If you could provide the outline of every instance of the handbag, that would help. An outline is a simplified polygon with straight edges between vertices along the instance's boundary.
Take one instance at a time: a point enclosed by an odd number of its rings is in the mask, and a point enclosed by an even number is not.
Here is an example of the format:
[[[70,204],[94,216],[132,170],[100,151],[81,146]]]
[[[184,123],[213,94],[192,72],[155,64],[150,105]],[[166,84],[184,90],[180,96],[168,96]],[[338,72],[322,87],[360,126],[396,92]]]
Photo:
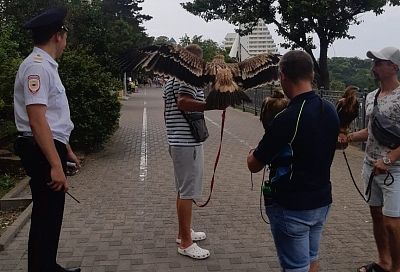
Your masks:
[[[371,127],[372,133],[376,140],[382,145],[390,148],[391,149],[395,149],[400,146],[400,124],[394,122],[380,112],[377,103],[377,99],[379,95],[380,89],[375,96],[374,102],[374,106],[372,114],[372,120]]]
[[[204,113],[200,112],[196,112],[186,113],[182,111],[181,111],[188,123],[192,134],[196,141],[200,142],[204,142],[209,136],[208,130],[206,124],[204,116]]]

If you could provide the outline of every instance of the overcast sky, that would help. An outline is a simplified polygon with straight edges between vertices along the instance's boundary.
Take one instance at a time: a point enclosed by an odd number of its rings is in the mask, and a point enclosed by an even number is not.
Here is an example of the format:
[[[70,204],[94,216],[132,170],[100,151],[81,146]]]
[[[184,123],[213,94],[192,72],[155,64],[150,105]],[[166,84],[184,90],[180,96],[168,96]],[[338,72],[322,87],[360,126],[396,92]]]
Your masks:
[[[173,37],[178,43],[180,37],[184,36],[186,32],[190,37],[197,35],[201,35],[205,38],[209,38],[219,43],[223,41],[227,32],[234,32],[234,26],[219,20],[206,23],[202,18],[193,15],[182,8],[179,3],[189,1],[177,0],[145,0],[142,5],[144,14],[152,15],[153,19],[144,23],[144,26],[150,36],[164,36]],[[362,18],[364,22],[357,26],[351,26],[349,33],[357,38],[350,40],[347,39],[335,41],[330,48],[328,53],[330,57],[339,56],[366,58],[365,53],[369,50],[377,50],[387,46],[391,46],[400,47],[400,32],[398,29],[400,14],[400,7],[387,7],[386,12],[381,15],[377,16],[371,13],[363,14]],[[276,34],[274,25],[269,25],[274,41],[278,44],[284,40]],[[285,51],[278,46],[280,54]]]

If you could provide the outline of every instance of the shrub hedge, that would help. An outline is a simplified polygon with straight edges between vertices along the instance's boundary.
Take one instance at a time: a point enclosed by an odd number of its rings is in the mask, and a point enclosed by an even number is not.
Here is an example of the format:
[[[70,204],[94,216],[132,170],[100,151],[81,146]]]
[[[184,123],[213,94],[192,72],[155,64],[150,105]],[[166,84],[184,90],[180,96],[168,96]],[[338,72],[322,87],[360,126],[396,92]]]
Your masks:
[[[120,115],[120,104],[117,97],[117,90],[122,88],[121,83],[117,80],[99,64],[93,56],[83,49],[68,50],[64,53],[60,63],[59,73],[66,90],[70,106],[72,120],[75,126],[70,141],[73,146],[83,151],[94,151],[100,149],[113,133],[117,127],[118,122]]]

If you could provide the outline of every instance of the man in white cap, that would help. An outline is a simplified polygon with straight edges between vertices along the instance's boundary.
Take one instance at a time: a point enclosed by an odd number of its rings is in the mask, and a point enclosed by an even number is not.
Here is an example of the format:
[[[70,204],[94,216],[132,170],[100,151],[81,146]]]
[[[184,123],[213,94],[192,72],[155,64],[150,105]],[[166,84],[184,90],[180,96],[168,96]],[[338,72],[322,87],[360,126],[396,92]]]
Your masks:
[[[365,157],[362,173],[366,188],[370,187],[370,197],[368,202],[372,218],[374,235],[379,255],[378,261],[362,266],[357,270],[362,272],[369,271],[383,271],[400,272],[400,148],[398,144],[389,147],[380,140],[373,128],[373,118],[375,115],[374,107],[378,108],[380,113],[396,127],[400,122],[400,83],[398,79],[398,74],[400,63],[400,49],[393,47],[386,47],[379,51],[368,51],[367,56],[373,60],[372,72],[377,81],[379,81],[379,88],[368,94],[366,101],[366,115],[368,122],[367,128],[349,134],[347,138],[347,142],[352,142],[367,141]]]

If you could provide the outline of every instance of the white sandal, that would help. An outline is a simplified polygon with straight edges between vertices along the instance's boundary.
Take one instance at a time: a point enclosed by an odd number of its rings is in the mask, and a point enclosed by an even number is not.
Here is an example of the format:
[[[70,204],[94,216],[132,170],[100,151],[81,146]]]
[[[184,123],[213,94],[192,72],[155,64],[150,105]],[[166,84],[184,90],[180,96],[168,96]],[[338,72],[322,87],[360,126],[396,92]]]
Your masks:
[[[182,255],[190,257],[194,259],[204,259],[209,257],[210,256],[210,252],[208,250],[201,248],[195,243],[184,249],[180,249],[182,248],[178,247],[178,253]]]
[[[192,228],[191,231],[191,235],[192,241],[201,241],[206,239],[206,234],[203,232],[195,232]],[[177,244],[180,244],[181,243],[181,239],[177,238],[176,241]]]

